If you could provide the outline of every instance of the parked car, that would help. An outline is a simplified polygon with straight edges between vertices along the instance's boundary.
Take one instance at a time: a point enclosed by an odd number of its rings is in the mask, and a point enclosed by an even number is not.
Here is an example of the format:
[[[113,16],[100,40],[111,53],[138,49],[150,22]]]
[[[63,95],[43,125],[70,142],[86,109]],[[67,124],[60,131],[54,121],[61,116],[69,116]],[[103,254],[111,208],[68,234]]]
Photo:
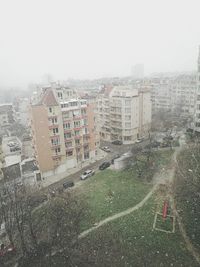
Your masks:
[[[112,164],[114,164],[114,160],[121,157],[119,156],[121,155],[117,154],[112,158],[111,163]]]
[[[80,177],[81,180],[84,180],[91,176],[95,174],[96,173],[92,170],[86,170]]]
[[[14,146],[18,144],[12,141],[11,140],[8,144],[9,147],[13,147]]]
[[[13,152],[21,150],[20,149],[20,147],[16,146],[12,146],[14,147],[10,147],[10,152]]]
[[[65,189],[66,189],[74,186],[74,182],[72,181],[67,181],[63,183],[64,190]]]
[[[101,148],[103,151],[107,152],[111,152],[110,148],[107,146],[105,146]]]
[[[110,162],[106,161],[104,162],[99,166],[99,170],[103,170],[109,167],[110,166]]]
[[[122,145],[123,144],[121,140],[116,140],[112,142],[112,144],[117,145]]]

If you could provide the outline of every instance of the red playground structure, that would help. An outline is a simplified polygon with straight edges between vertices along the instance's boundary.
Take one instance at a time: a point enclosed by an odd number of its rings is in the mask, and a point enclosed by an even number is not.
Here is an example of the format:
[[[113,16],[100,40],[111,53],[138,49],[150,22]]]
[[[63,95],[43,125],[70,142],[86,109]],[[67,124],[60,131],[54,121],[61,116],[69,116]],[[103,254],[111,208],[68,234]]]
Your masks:
[[[162,215],[164,221],[166,219],[168,212],[168,205],[169,207],[168,201],[165,200],[164,203]]]

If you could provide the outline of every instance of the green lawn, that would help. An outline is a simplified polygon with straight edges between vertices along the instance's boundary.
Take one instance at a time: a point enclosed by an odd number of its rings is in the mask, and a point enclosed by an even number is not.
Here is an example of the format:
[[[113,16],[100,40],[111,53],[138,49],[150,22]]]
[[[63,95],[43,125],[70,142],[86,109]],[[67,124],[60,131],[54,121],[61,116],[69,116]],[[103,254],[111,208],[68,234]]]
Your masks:
[[[95,223],[107,217],[131,207],[132,207],[141,201],[150,190],[152,188],[152,184],[144,182],[142,178],[138,178],[137,175],[136,167],[122,171],[114,171],[109,169],[102,171],[98,173],[94,176],[84,182],[78,190],[80,190],[83,201],[86,201],[88,208],[85,213],[85,220],[83,223],[83,229],[87,229]],[[171,150],[164,150],[160,151],[154,152],[154,158],[157,168],[162,167],[166,165],[170,162],[173,151]]]
[[[184,267],[197,267],[198,265],[186,249],[185,244],[179,232],[177,224],[176,225],[176,230],[174,234],[165,233],[153,230],[152,229],[156,206],[154,198],[153,196],[144,207],[130,215],[125,216],[102,227],[89,234],[89,236],[81,241],[83,247],[87,247],[88,253],[93,253],[94,255],[93,261],[95,261],[94,266],[113,266],[118,267],[122,266],[147,267],[167,266]]]
[[[95,223],[113,214],[117,213],[135,205],[142,200],[149,191],[151,189],[152,185],[143,182],[137,179],[135,174],[132,170],[118,171],[114,171],[108,169],[98,173],[94,176],[87,180],[81,187],[81,196],[86,202],[88,206],[85,216],[84,229],[89,227]]]

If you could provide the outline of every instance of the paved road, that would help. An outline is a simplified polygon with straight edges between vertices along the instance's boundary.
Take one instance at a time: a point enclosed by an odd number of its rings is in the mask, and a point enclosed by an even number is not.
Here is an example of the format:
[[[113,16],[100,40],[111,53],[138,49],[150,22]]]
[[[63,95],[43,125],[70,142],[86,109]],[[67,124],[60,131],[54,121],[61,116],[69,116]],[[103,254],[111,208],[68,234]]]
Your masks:
[[[47,191],[48,189],[53,190],[54,190],[57,188],[62,187],[63,183],[67,181],[72,181],[75,183],[79,181],[80,181],[80,176],[84,171],[88,169],[92,169],[95,171],[97,171],[99,167],[99,165],[105,161],[110,161],[113,157],[114,155],[119,154],[121,155],[131,150],[131,148],[138,146],[145,146],[148,142],[149,141],[144,141],[138,144],[126,145],[114,145],[108,142],[102,141],[100,147],[105,146],[109,146],[109,147],[111,150],[111,152],[107,153],[106,157],[105,157],[100,160],[90,164],[90,165],[85,167],[73,174],[68,176],[65,178],[55,183],[50,185],[45,189],[43,190]]]

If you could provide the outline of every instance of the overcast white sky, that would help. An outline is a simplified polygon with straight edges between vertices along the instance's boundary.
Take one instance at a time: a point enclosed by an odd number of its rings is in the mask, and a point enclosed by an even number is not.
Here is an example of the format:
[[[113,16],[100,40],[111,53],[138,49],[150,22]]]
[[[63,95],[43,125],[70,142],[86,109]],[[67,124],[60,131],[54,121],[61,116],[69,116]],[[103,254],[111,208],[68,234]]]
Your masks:
[[[55,79],[80,78],[92,78],[115,75],[129,75],[131,66],[138,63],[145,63],[145,73],[171,71],[195,70],[200,39],[200,0],[97,0],[0,0],[0,85],[23,85],[30,82],[37,82],[46,73],[51,73]]]

